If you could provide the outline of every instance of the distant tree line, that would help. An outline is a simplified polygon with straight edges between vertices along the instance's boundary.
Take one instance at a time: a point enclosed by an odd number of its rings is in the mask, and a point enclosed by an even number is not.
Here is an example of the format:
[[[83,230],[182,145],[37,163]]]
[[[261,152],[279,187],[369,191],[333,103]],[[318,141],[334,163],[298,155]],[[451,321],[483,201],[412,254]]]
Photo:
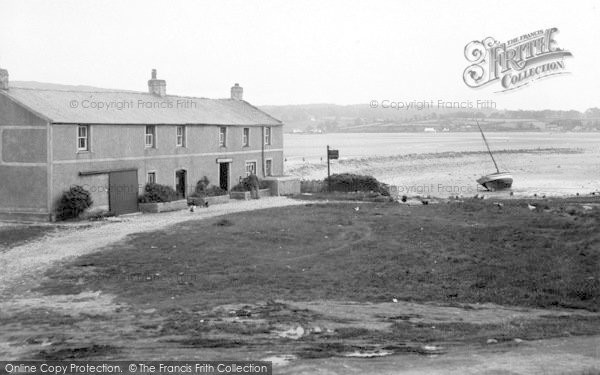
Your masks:
[[[266,106],[260,107],[269,113],[285,122],[315,121],[322,120],[333,121],[342,118],[351,118],[358,123],[378,120],[399,121],[414,121],[432,119],[457,118],[467,118],[475,116],[479,118],[551,120],[558,119],[600,119],[600,107],[590,108],[583,112],[572,110],[498,110],[490,109],[475,112],[471,111],[447,109],[398,110],[378,108],[374,109],[365,104],[349,105],[321,104],[309,104],[305,105],[294,105]]]

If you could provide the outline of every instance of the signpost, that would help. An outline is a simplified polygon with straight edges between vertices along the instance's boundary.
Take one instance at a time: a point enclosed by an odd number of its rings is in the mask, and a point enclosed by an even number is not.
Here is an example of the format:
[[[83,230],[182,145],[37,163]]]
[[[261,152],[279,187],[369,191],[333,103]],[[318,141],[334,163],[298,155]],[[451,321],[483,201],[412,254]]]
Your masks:
[[[339,158],[339,150],[330,149],[329,145],[327,145],[327,166],[328,176],[327,181],[328,181],[327,185],[328,191],[331,191],[330,186],[330,160],[340,159]]]

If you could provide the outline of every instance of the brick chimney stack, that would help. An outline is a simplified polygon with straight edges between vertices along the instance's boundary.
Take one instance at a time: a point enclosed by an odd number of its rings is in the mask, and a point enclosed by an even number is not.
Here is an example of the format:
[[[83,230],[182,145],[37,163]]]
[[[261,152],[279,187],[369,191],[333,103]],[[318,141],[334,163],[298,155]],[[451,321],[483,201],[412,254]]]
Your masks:
[[[243,89],[238,83],[234,83],[236,84],[232,87],[231,88],[231,99],[238,100],[243,100]]]
[[[9,88],[9,76],[8,71],[4,69],[0,69],[0,90],[8,90]]]
[[[157,79],[157,73],[156,69],[152,69],[152,73],[151,78],[148,82],[149,93],[156,95],[161,97],[166,96],[166,81]]]

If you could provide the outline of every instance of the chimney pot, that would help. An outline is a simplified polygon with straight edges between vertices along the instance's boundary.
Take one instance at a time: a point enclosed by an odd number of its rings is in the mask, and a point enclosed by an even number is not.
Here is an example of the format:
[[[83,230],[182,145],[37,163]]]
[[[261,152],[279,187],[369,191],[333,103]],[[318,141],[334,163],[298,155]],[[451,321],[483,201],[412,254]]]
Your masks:
[[[4,69],[0,69],[0,89],[3,90],[8,90],[9,88],[9,76],[8,71]]]
[[[164,96],[166,96],[166,81],[157,79],[157,73],[156,69],[152,69],[151,78],[148,82],[148,85],[149,93],[163,97]]]
[[[243,100],[243,88],[237,83],[236,82],[232,88],[231,86],[231,99],[238,100]]]

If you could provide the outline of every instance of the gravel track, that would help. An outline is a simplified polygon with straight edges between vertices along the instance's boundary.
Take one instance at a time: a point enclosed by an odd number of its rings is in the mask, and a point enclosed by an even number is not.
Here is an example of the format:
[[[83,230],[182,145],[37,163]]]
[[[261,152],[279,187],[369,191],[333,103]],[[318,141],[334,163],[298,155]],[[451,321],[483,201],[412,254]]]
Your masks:
[[[61,230],[36,241],[15,247],[0,254],[0,296],[5,297],[26,291],[37,284],[43,276],[45,270],[55,263],[96,251],[133,233],[155,231],[184,221],[199,220],[232,213],[276,207],[290,206],[307,204],[309,202],[282,197],[271,197],[258,200],[244,201],[234,201],[226,204],[216,205],[206,208],[197,208],[195,213],[187,210],[155,214],[145,214],[112,218],[108,220],[97,222],[65,224],[60,224]]]

